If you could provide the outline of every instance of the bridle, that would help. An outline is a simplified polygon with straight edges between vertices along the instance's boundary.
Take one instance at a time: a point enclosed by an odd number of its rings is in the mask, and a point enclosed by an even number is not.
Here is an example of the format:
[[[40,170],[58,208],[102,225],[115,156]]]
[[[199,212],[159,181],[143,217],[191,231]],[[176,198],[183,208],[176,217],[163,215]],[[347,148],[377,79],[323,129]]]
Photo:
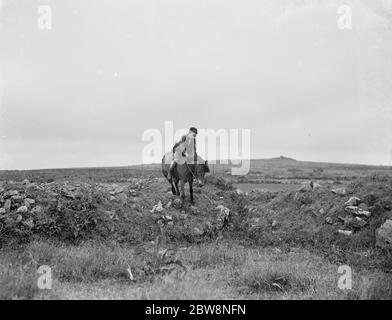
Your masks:
[[[196,181],[198,181],[197,178],[197,176],[196,176],[195,175],[190,168],[187,162],[186,161],[186,165],[188,169],[191,173],[193,177]],[[196,175],[197,175],[196,169],[197,162],[195,165],[195,169]]]

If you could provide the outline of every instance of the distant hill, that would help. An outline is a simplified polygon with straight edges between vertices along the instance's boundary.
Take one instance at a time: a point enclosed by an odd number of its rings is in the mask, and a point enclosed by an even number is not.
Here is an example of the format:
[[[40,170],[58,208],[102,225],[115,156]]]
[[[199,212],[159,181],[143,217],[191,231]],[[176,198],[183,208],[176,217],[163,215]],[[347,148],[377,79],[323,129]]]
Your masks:
[[[292,161],[296,161],[298,160],[289,157],[281,156],[279,157],[271,158],[271,160],[280,160],[278,161],[287,160]]]
[[[284,166],[294,165],[294,166],[298,165],[298,161],[295,159],[289,157],[282,156],[278,157],[263,159],[257,159],[251,160],[251,163],[256,163],[260,161],[262,162],[274,164],[275,164],[279,166],[285,165]]]

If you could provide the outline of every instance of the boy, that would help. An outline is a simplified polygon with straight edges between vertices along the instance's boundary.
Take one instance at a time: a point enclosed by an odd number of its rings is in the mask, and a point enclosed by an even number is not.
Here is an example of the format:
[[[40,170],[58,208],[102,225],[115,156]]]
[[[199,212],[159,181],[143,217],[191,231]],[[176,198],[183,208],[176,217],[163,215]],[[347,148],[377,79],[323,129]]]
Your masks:
[[[176,166],[183,156],[187,156],[188,159],[192,157],[195,164],[197,160],[196,147],[196,136],[198,133],[197,128],[191,127],[189,130],[188,134],[184,135],[179,142],[176,143],[173,148],[173,160],[170,166],[168,175],[167,179],[171,180]]]

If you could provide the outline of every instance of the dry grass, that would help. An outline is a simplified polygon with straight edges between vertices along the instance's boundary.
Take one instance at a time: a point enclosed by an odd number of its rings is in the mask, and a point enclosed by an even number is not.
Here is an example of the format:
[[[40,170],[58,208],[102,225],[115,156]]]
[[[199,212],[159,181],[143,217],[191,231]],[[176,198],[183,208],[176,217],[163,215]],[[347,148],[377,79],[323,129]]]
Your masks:
[[[38,292],[36,272],[35,266],[29,262],[23,262],[23,260],[16,256],[10,253],[0,255],[0,300],[11,299],[32,299]]]
[[[186,267],[186,271],[177,265],[167,268],[163,259],[161,265],[166,271],[145,272],[150,270],[146,264],[146,255],[141,254],[132,248],[93,242],[87,242],[78,246],[68,246],[43,242],[33,242],[18,257],[3,250],[0,254],[1,271],[0,278],[2,299],[22,298],[54,299],[391,299],[392,280],[390,276],[381,272],[353,270],[353,290],[339,290],[337,283],[340,275],[337,271],[338,265],[332,264],[320,257],[300,249],[282,252],[273,248],[248,248],[227,242],[196,245],[176,250],[176,258]],[[40,291],[36,286],[37,279],[36,268],[42,264],[50,265],[53,270],[53,290]],[[129,266],[136,280],[131,281],[127,270]]]

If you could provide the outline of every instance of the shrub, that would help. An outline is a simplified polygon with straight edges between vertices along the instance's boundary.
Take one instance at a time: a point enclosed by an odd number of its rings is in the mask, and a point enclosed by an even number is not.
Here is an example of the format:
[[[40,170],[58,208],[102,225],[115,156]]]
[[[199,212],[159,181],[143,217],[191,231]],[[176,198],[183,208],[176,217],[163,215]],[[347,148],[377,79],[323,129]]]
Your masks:
[[[225,178],[218,176],[215,175],[211,175],[207,177],[207,181],[222,190],[228,191],[233,189],[233,185],[231,181]]]
[[[52,202],[46,209],[44,217],[38,221],[36,228],[37,233],[52,239],[59,239],[65,241],[73,241],[91,238],[96,232],[98,224],[105,225],[107,222],[107,227],[110,225],[108,217],[104,214],[102,207],[106,200],[105,195],[93,186],[92,188],[82,187],[79,190],[77,195],[73,198],[59,197],[56,202]],[[109,230],[105,231],[109,234]],[[99,231],[104,232],[104,230]]]

